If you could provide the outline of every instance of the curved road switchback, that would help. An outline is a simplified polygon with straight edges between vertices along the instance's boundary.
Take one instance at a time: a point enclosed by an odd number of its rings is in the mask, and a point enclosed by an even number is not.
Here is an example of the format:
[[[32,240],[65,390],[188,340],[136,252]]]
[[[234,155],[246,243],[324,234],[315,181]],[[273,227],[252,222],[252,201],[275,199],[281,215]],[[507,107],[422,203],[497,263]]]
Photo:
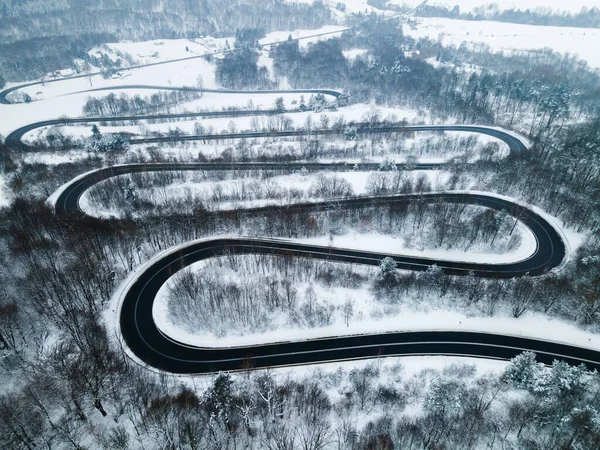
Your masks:
[[[448,274],[465,275],[471,273],[478,277],[510,278],[528,273],[533,276],[542,274],[562,261],[565,249],[555,228],[522,206],[520,211],[512,209],[535,234],[539,245],[532,257],[510,264],[484,264],[464,263],[425,258],[409,257],[294,243],[279,240],[242,238],[208,239],[186,245],[157,259],[140,272],[134,282],[127,286],[122,298],[119,320],[120,330],[127,345],[138,358],[152,367],[175,373],[204,373],[222,370],[241,370],[249,365],[254,368],[333,361],[380,356],[416,354],[445,354],[509,359],[524,350],[536,351],[540,356],[539,360],[548,363],[557,358],[574,363],[583,363],[591,367],[600,367],[600,353],[529,339],[482,333],[438,332],[390,333],[342,337],[231,348],[205,348],[190,346],[162,333],[153,321],[152,308],[159,289],[173,274],[195,262],[226,254],[255,254],[284,255],[288,257],[305,257],[330,261],[377,266],[387,256],[394,257],[399,269],[423,271],[436,264]],[[513,203],[492,196],[445,193],[341,200],[334,206],[343,208],[373,206],[391,207],[394,203],[405,203],[411,201],[471,203],[496,209],[515,208]],[[299,212],[327,206],[330,202],[293,206]],[[263,209],[272,213],[274,208],[258,208],[244,213],[256,213]],[[59,200],[56,204],[68,204],[69,200]]]
[[[5,144],[13,149],[28,148],[21,140],[26,133],[46,126],[59,125],[105,123],[144,120],[177,119],[192,117],[210,118],[217,117],[237,117],[261,115],[272,115],[280,112],[274,110],[260,111],[226,111],[191,113],[104,117],[76,118],[66,118],[47,120],[28,124],[13,131],[5,138]],[[497,128],[477,125],[411,125],[407,126],[383,124],[377,125],[362,123],[353,124],[359,134],[380,134],[410,132],[469,132],[494,137],[506,143],[512,153],[518,154],[527,150],[527,145],[522,139],[515,135]],[[132,144],[139,144],[192,141],[209,141],[231,139],[244,139],[282,137],[293,137],[327,135],[338,135],[344,132],[340,129],[316,129],[311,131],[301,130],[269,131],[214,134],[206,135],[190,135],[150,137],[135,137],[127,140]]]
[[[119,326],[126,345],[139,359],[152,367],[169,372],[195,374],[227,370],[281,366],[396,355],[455,355],[488,358],[509,359],[526,350],[537,352],[540,362],[550,363],[557,358],[573,364],[582,363],[591,368],[600,368],[600,353],[587,349],[534,339],[497,334],[448,331],[403,332],[348,336],[230,348],[207,348],[190,346],[162,333],[153,321],[152,308],[158,290],[173,274],[195,262],[224,254],[268,254],[312,258],[354,264],[378,265],[384,257],[393,256],[399,269],[423,271],[435,264],[448,274],[477,276],[487,278],[511,278],[524,275],[539,276],[560,265],[565,257],[566,249],[559,232],[543,218],[528,208],[493,195],[446,192],[375,197],[356,197],[284,206],[273,206],[206,214],[275,214],[279,211],[305,213],[335,208],[342,209],[373,207],[390,208],[411,202],[472,204],[508,212],[531,230],[537,242],[534,254],[519,262],[503,264],[485,264],[403,256],[293,243],[276,239],[226,238],[207,239],[185,245],[156,259],[142,269],[122,293],[119,317]],[[338,171],[351,170],[353,165],[341,163],[166,163],[122,165],[96,170],[74,180],[62,188],[54,203],[56,213],[67,220],[74,220],[86,214],[79,208],[79,200],[86,190],[105,179],[130,173],[168,170],[286,170],[292,172],[301,169]],[[363,132],[426,131],[469,131],[497,137],[508,144],[512,152],[518,153],[527,149],[527,144],[514,135],[497,129],[480,126],[445,126],[389,127],[360,128]],[[400,170],[440,168],[438,164],[399,166]],[[377,164],[361,164],[358,170],[373,170]],[[217,137],[222,138],[240,138],[249,135],[243,133]]]
[[[529,338],[478,332],[440,331],[401,332],[346,336],[230,348],[206,348],[188,345],[163,334],[156,326],[152,317],[152,306],[159,289],[174,273],[194,262],[228,253],[245,254],[266,254],[314,258],[346,263],[378,265],[384,257],[392,256],[400,269],[423,271],[435,264],[448,274],[463,275],[471,274],[487,278],[510,278],[524,275],[539,276],[559,265],[565,258],[566,248],[558,231],[541,216],[527,207],[487,194],[442,192],[438,193],[335,199],[323,202],[246,209],[242,211],[218,212],[205,214],[271,214],[374,207],[391,208],[411,202],[434,203],[441,202],[479,205],[511,214],[531,230],[537,241],[535,253],[521,261],[505,264],[478,264],[300,244],[274,239],[232,238],[216,238],[193,242],[156,257],[132,277],[120,296],[119,327],[126,345],[137,358],[154,368],[173,373],[191,374],[265,367],[272,367],[398,355],[451,355],[501,359],[506,360],[526,350],[536,352],[539,361],[550,364],[555,358],[573,364],[584,364],[589,368],[600,369],[600,353],[589,349]],[[53,198],[56,213],[66,221],[77,221],[86,215],[79,207],[79,200],[85,191],[105,179],[128,173],[169,170],[271,170],[294,171],[299,169],[336,171],[349,170],[350,165],[307,163],[297,164],[265,163],[215,164],[199,163],[166,163],[162,164],[134,164],[105,168],[80,176],[62,188]],[[280,111],[214,112],[136,116],[59,119],[33,123],[14,131],[6,138],[6,144],[16,149],[28,148],[21,141],[25,133],[37,128],[59,124],[90,123],[107,123],[132,120],[154,120],[193,117],[233,117],[274,114]],[[464,125],[422,126],[406,126],[355,124],[359,133],[382,133],[432,131],[462,131],[483,134],[503,140],[515,155],[527,150],[528,143],[516,135],[490,127]],[[132,144],[182,141],[276,137],[299,137],[309,135],[341,134],[343,130],[285,131],[212,135],[144,137],[129,139]],[[201,90],[194,88],[131,84],[107,88],[92,88],[79,93],[132,89],[169,90]],[[228,53],[224,51],[129,67],[122,70],[128,70],[161,65]],[[7,96],[24,88],[42,84],[41,81],[18,85],[0,92],[0,104],[11,104]],[[397,165],[400,170],[441,168],[438,164]],[[301,90],[301,92],[340,96],[336,90]],[[45,81],[53,83],[101,74],[95,73]],[[227,93],[243,93],[236,91],[200,89],[204,92]],[[306,39],[346,31],[340,30],[296,39]],[[361,164],[358,170],[373,170],[375,165]],[[281,90],[273,93],[300,92]],[[251,91],[258,95],[266,91]]]

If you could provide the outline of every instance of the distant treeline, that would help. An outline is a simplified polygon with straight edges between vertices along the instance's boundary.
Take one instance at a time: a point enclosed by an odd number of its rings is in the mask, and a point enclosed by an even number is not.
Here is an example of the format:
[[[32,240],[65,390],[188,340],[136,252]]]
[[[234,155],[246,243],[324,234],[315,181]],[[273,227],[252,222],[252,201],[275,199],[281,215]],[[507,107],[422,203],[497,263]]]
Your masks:
[[[178,38],[195,38],[203,35],[234,36],[237,29],[254,28],[264,30],[316,28],[331,22],[331,11],[319,2],[310,5],[291,3],[281,0],[264,0],[260,2],[208,0],[102,0],[92,3],[86,0],[32,0],[26,1],[0,0],[0,75],[7,80],[18,81],[39,77],[44,73],[69,67],[73,58],[81,57],[82,52],[101,42],[115,42],[121,40],[138,40]],[[102,41],[96,36],[103,36]]]
[[[201,92],[190,90],[183,90],[181,91],[157,92],[147,97],[143,97],[137,95],[130,97],[125,94],[118,95],[111,93],[101,98],[89,97],[84,105],[83,112],[84,116],[110,116],[133,115],[148,114],[160,111],[166,111],[184,102],[194,100],[202,96]]]
[[[414,11],[414,16],[427,17],[442,17],[466,20],[487,20],[521,24],[570,27],[595,28],[600,28],[600,9],[596,7],[591,8],[583,7],[580,12],[573,14],[566,12],[554,12],[549,9],[538,8],[534,9],[514,9],[500,10],[494,5],[481,6],[476,8],[472,11],[462,14],[458,5],[451,8],[425,4],[421,4]]]

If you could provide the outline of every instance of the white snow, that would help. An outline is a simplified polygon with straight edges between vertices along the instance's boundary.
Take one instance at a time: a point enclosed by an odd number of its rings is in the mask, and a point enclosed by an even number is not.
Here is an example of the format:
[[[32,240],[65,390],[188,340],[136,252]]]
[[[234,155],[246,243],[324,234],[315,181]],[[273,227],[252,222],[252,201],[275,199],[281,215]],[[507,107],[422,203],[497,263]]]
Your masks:
[[[349,327],[339,321],[328,327],[308,329],[294,329],[292,334],[289,329],[280,329],[261,333],[238,336],[217,337],[211,333],[191,333],[169,321],[165,285],[162,286],[153,305],[153,318],[158,328],[166,335],[173,339],[185,344],[204,347],[241,347],[268,343],[298,341],[336,336],[399,332],[428,331],[465,331],[533,338],[550,342],[557,342],[600,351],[600,335],[583,330],[575,325],[537,313],[528,313],[517,319],[509,317],[470,317],[455,311],[429,309],[424,305],[424,311],[402,310],[396,314],[385,317],[373,318],[363,315],[362,319],[351,319]],[[358,291],[359,294],[353,297],[355,310],[367,309],[368,293]],[[426,304],[428,300],[424,299],[422,303]]]
[[[345,58],[350,60],[354,59],[359,56],[363,55],[367,53],[367,50],[363,49],[353,49],[351,50],[347,50],[342,52]]]
[[[293,241],[306,244],[327,246],[385,253],[396,255],[422,257],[450,261],[472,262],[490,264],[512,263],[527,259],[536,251],[537,245],[535,237],[529,228],[519,223],[517,232],[521,235],[521,242],[517,248],[503,254],[491,254],[487,252],[478,252],[477,249],[472,249],[467,252],[460,250],[450,250],[416,249],[409,246],[406,238],[375,234],[364,234],[353,231],[349,234],[330,237],[325,236],[305,239],[298,239]]]
[[[296,93],[292,94],[229,94],[207,93],[200,99],[185,103],[180,107],[186,111],[223,110],[229,107],[260,109],[275,109],[275,99],[282,96],[286,108],[293,109],[298,106],[291,103],[294,101],[298,102],[302,95],[307,103],[311,94]],[[159,131],[165,132],[171,129],[178,128],[189,134],[193,134],[196,122],[200,122],[206,131],[212,126],[214,132],[230,131],[230,123],[235,124],[235,131],[253,130],[253,123],[257,123],[261,128],[269,128],[269,120],[277,120],[274,116],[257,116],[230,118],[201,118],[172,122],[148,123],[142,120],[144,132]],[[295,128],[302,128],[309,116],[314,127],[318,129],[320,119],[323,114],[329,116],[331,123],[342,116],[345,121],[361,122],[372,107],[368,104],[355,104],[340,108],[337,112],[327,111],[316,113],[311,111],[288,113],[283,114],[290,119]],[[409,123],[420,122],[424,119],[418,111],[405,108],[400,108],[378,107],[381,117],[398,121],[404,120]],[[90,137],[92,127],[88,124],[74,124],[67,126],[61,126],[61,130],[67,135],[74,137]],[[100,125],[101,133],[111,133],[126,132],[138,134],[142,131],[138,125],[112,126]],[[23,142],[32,141],[45,135],[48,126],[30,131],[24,135]],[[508,149],[504,142],[488,136],[478,135],[478,139],[484,144],[488,142],[498,142],[503,148]],[[467,136],[473,134],[468,132],[448,132],[450,136]],[[331,101],[333,96],[326,96]]]
[[[600,29],[541,26],[528,25],[488,21],[471,21],[442,18],[416,18],[417,27],[402,27],[405,34],[413,38],[428,38],[436,41],[441,38],[443,45],[459,46],[464,42],[469,43],[471,48],[477,48],[477,43],[483,43],[489,46],[492,51],[524,51],[548,48],[563,54],[577,55],[591,66],[596,68],[600,67],[600,54],[597,43],[600,39]]]
[[[191,60],[174,62],[167,64],[123,71],[130,76],[115,79],[111,78],[105,79],[98,75],[91,76],[91,83],[88,77],[73,79],[67,79],[56,82],[47,83],[43,86],[39,85],[23,88],[19,92],[27,93],[35,100],[44,99],[63,95],[86,98],[91,95],[95,96],[108,95],[110,90],[88,93],[74,94],[92,89],[132,85],[168,86],[197,86],[198,75],[202,76],[204,88],[219,88],[215,80],[215,65],[200,58]],[[135,94],[151,95],[153,91],[145,90],[137,90]],[[135,92],[115,91],[115,93],[124,92],[131,94]],[[18,105],[4,105],[13,107]]]
[[[541,9],[545,10],[549,9],[555,13],[565,11],[572,13],[577,13],[584,7],[590,8],[595,6],[600,8],[600,0],[521,0],[428,0],[428,5],[445,6],[451,9],[456,5],[460,6],[460,11],[464,13],[472,11],[477,7],[493,5],[499,11],[514,9],[527,10],[525,9],[536,10]],[[422,0],[388,0],[387,5],[406,5],[411,7],[415,7],[424,2]]]
[[[75,150],[64,151],[56,150],[57,151],[45,152],[26,153],[22,155],[22,162],[28,164],[39,163],[49,165],[56,165],[74,162],[88,157],[91,155],[86,152]]]
[[[235,41],[235,38],[216,38],[208,36],[194,39],[165,39],[136,42],[130,42],[126,41],[122,42],[105,44],[108,49],[98,47],[91,49],[88,53],[93,56],[99,53],[105,53],[115,61],[118,57],[117,52],[130,55],[137,64],[145,64],[174,59],[183,58],[214,53],[226,50],[227,43],[232,47]]]
[[[315,372],[318,371],[318,375],[336,372],[340,369],[348,373],[355,368],[359,369],[375,362],[379,368],[389,371],[398,370],[403,380],[418,376],[421,372],[432,371],[441,371],[453,365],[475,365],[478,377],[489,373],[500,375],[509,364],[508,361],[480,358],[445,356],[413,356],[389,357],[384,356],[380,358],[371,358],[360,360],[343,361],[313,365],[302,365],[269,369],[270,373],[283,379],[301,379],[308,376],[315,376]],[[385,383],[385,378],[380,378],[381,384]]]
[[[12,195],[10,191],[10,190],[6,184],[6,179],[4,175],[0,173],[0,207],[8,206],[11,202],[11,199]]]

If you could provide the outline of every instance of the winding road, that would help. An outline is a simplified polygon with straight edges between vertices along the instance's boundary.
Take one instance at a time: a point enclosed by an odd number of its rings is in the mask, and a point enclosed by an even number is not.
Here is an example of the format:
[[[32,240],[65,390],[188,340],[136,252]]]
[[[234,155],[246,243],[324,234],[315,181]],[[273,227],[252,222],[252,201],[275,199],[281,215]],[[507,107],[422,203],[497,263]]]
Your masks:
[[[265,214],[276,209],[299,212],[326,210],[334,203],[336,208],[392,207],[396,204],[411,202],[445,202],[477,205],[508,212],[530,228],[537,240],[536,252],[524,261],[506,264],[482,264],[446,261],[429,258],[408,257],[311,245],[302,245],[274,239],[226,238],[210,239],[190,243],[159,257],[144,267],[122,293],[119,326],[126,345],[138,359],[152,367],[172,373],[206,373],[222,370],[236,370],[395,355],[458,355],[488,358],[509,359],[526,350],[537,352],[539,361],[550,364],[554,359],[561,359],[573,364],[584,364],[591,368],[600,368],[600,352],[536,339],[495,334],[451,331],[405,332],[359,335],[231,348],[200,348],[179,342],[161,332],[153,321],[152,308],[158,290],[175,272],[195,262],[227,253],[246,254],[275,254],[377,266],[385,256],[392,256],[400,269],[423,271],[435,264],[448,274],[465,275],[470,273],[487,278],[511,278],[528,274],[532,276],[541,275],[562,263],[565,256],[565,246],[558,231],[542,217],[524,206],[491,195],[459,193],[430,193],[379,197],[358,197],[277,207],[243,209],[242,214]],[[352,170],[353,166],[342,163],[166,163],[123,165],[96,170],[77,178],[65,186],[54,197],[55,212],[67,220],[86,215],[79,207],[79,198],[92,186],[111,177],[137,172],[181,170],[287,170],[292,172],[300,169],[337,171]],[[423,127],[398,127],[385,132],[406,131],[456,130],[480,132],[503,139],[514,153],[524,151],[528,146],[515,135],[493,128],[474,126],[427,126]],[[438,168],[438,165],[413,165],[399,170]],[[362,164],[358,170],[375,170],[376,164]],[[226,138],[244,137],[244,133]]]
[[[176,119],[191,117],[238,117],[276,114],[281,112],[271,110],[261,111],[227,111],[192,113],[105,117],[75,118],[66,118],[47,120],[29,124],[12,131],[5,140],[6,145],[15,149],[28,147],[22,141],[23,136],[29,132],[46,126],[57,125],[104,123],[145,120]],[[406,126],[382,124],[378,125],[363,123],[355,123],[358,134],[380,134],[410,132],[428,132],[455,131],[476,133],[490,136],[500,139],[508,145],[511,152],[517,154],[527,150],[527,144],[517,136],[497,128],[474,125],[416,125]],[[320,136],[329,135],[341,135],[344,129],[315,129],[310,131],[300,130],[268,131],[195,135],[188,135],[134,138],[128,139],[130,144],[140,144],[170,142],[223,140],[280,137]]]
[[[283,366],[397,355],[452,355],[502,359],[509,359],[526,350],[537,352],[539,362],[549,363],[558,358],[572,364],[584,364],[590,368],[600,369],[600,352],[543,340],[489,333],[449,331],[400,332],[344,336],[232,348],[210,348],[190,346],[164,334],[157,328],[152,316],[152,307],[158,290],[174,273],[195,262],[227,253],[284,255],[375,266],[385,257],[392,256],[400,269],[423,271],[435,264],[448,274],[461,275],[473,274],[487,278],[511,278],[524,275],[539,276],[561,264],[566,256],[565,244],[557,230],[544,218],[528,208],[490,194],[442,192],[435,193],[370,197],[356,197],[275,207],[251,208],[228,213],[265,214],[279,210],[299,213],[337,208],[393,207],[407,202],[472,204],[508,212],[530,229],[538,241],[534,254],[520,262],[505,264],[482,264],[403,256],[294,243],[275,239],[233,238],[215,238],[192,242],[157,256],[134,274],[120,293],[119,328],[127,348],[141,361],[154,368],[177,374],[197,374],[228,370]],[[55,212],[65,220],[78,220],[86,215],[79,206],[80,197],[94,185],[111,177],[137,172],[185,170],[283,170],[293,172],[301,169],[337,171],[353,170],[353,165],[338,163],[166,163],[121,165],[96,170],[78,177],[63,187],[53,196]],[[243,116],[274,114],[278,111],[226,111],[210,113],[58,119],[33,123],[12,132],[6,139],[6,145],[16,149],[27,148],[21,141],[25,133],[38,128],[57,124],[98,123],[195,117]],[[492,136],[506,142],[512,153],[517,154],[527,150],[528,143],[518,136],[496,128],[472,125],[406,126],[355,124],[359,134],[441,131],[462,131]],[[131,138],[131,144],[199,140],[209,140],[341,134],[343,129],[301,130],[204,135]],[[440,168],[439,164],[397,165],[400,170],[420,170]],[[26,86],[18,86],[0,93],[0,103],[9,103],[5,95]],[[131,85],[120,88],[167,89],[160,86]],[[375,170],[378,164],[360,164],[358,170]],[[337,91],[323,90],[304,91],[338,96]]]

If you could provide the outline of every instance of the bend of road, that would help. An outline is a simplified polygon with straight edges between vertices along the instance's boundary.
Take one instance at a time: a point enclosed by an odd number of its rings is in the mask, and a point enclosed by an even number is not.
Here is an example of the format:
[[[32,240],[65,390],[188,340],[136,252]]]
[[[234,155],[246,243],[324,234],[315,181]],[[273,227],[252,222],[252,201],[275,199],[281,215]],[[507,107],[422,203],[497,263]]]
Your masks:
[[[153,368],[175,373],[202,373],[249,368],[270,367],[397,355],[456,355],[503,359],[509,359],[526,350],[537,352],[539,362],[548,363],[557,358],[576,365],[582,363],[591,368],[600,368],[600,352],[542,340],[495,334],[450,331],[404,332],[334,337],[322,339],[230,348],[206,348],[189,346],[163,334],[156,326],[152,317],[152,306],[158,290],[174,273],[194,262],[228,253],[245,254],[267,254],[305,257],[357,264],[378,265],[384,257],[392,256],[400,269],[423,271],[435,264],[448,274],[467,275],[489,278],[511,278],[524,275],[539,276],[562,263],[566,252],[565,245],[558,231],[542,217],[526,207],[492,195],[445,192],[377,197],[357,197],[276,207],[265,207],[209,214],[270,214],[279,212],[300,213],[326,210],[331,208],[346,209],[370,207],[393,207],[412,202],[434,203],[439,202],[473,204],[507,212],[530,228],[537,240],[536,252],[525,260],[507,264],[488,264],[466,263],[299,244],[272,239],[232,238],[218,238],[189,243],[152,261],[141,270],[122,293],[118,324],[126,345],[137,358]],[[110,167],[93,171],[77,178],[63,187],[55,198],[55,212],[69,221],[86,216],[79,207],[79,199],[90,187],[110,177],[137,172],[171,170],[297,170],[303,166],[311,170],[350,170],[353,165],[310,163],[167,163],[163,164],[135,164]],[[468,131],[490,135],[504,140],[515,154],[525,150],[528,146],[515,135],[493,128],[478,126],[423,126],[419,127],[376,127],[382,132],[405,131]],[[440,167],[434,164],[406,166],[399,169],[430,169]],[[248,136],[243,133],[218,138],[238,138]],[[364,163],[359,169],[367,170],[375,167]],[[362,131],[373,132],[371,127]]]
[[[279,113],[275,110],[259,111],[226,111],[191,113],[104,117],[74,118],[67,118],[47,120],[29,124],[12,131],[5,139],[6,145],[15,149],[28,147],[22,141],[23,136],[29,132],[46,126],[57,125],[105,123],[144,120],[175,119],[193,117],[239,117],[261,115],[271,115]],[[449,131],[470,132],[493,137],[503,141],[508,145],[511,152],[517,154],[527,150],[528,146],[520,137],[506,131],[496,128],[478,125],[413,125],[407,126],[382,124],[376,125],[364,123],[356,123],[357,133],[362,134],[380,134],[410,132],[430,132]],[[304,130],[295,130],[235,133],[200,135],[190,135],[132,138],[128,140],[131,144],[194,141],[209,141],[231,139],[244,139],[282,137],[293,137],[342,134],[344,129],[317,129],[308,131]]]
[[[399,269],[425,271],[435,263],[448,274],[465,275],[471,273],[476,276],[494,278],[510,278],[528,273],[533,276],[542,274],[559,263],[564,255],[564,248],[556,229],[522,205],[519,210],[513,210],[538,238],[538,248],[530,258],[513,264],[477,264],[463,263],[299,244],[269,239],[234,238],[205,240],[188,244],[160,257],[144,268],[124,291],[119,312],[119,326],[126,345],[140,360],[155,368],[176,373],[203,373],[221,370],[240,370],[249,366],[255,368],[383,356],[414,354],[446,354],[509,359],[524,350],[537,351],[540,361],[550,363],[555,357],[573,363],[584,363],[591,367],[600,367],[600,353],[537,340],[482,333],[437,332],[393,333],[341,337],[231,348],[205,348],[189,346],[163,334],[157,327],[152,318],[152,308],[158,290],[177,271],[197,261],[227,254],[258,254],[281,255],[376,266],[387,256],[393,257]],[[344,208],[379,205],[387,207],[412,201],[470,203],[489,207],[497,210],[516,207],[512,203],[492,196],[445,193],[341,200],[334,206]],[[294,211],[300,212],[327,207],[328,202],[318,204],[294,205]],[[260,208],[243,211],[247,214],[262,212]],[[266,212],[278,208],[262,208]]]

